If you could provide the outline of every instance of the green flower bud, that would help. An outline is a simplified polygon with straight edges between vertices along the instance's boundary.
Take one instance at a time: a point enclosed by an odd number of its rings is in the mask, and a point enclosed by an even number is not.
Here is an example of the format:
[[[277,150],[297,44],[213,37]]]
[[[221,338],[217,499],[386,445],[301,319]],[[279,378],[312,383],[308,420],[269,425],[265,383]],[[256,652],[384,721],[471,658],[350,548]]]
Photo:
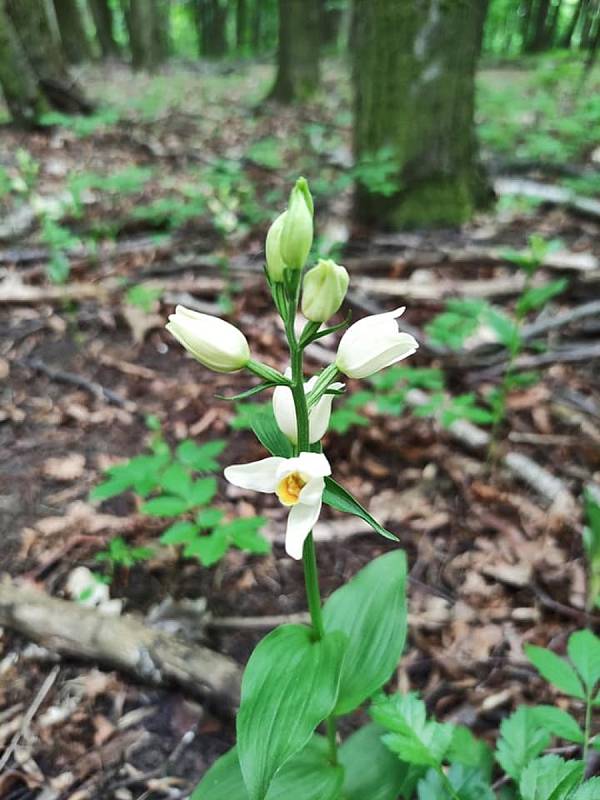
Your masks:
[[[338,311],[345,297],[349,283],[349,276],[347,270],[333,261],[320,259],[315,267],[309,270],[306,274],[303,281],[302,312],[307,319],[316,322],[325,322]]]
[[[267,271],[272,282],[282,282],[285,265],[281,255],[280,246],[281,234],[287,212],[282,212],[271,225],[267,234],[265,246],[266,253]]]
[[[291,269],[302,269],[310,251],[313,239],[313,215],[314,207],[307,181],[303,178],[299,178],[291,193],[287,212],[284,219],[280,237],[280,252],[285,266]]]

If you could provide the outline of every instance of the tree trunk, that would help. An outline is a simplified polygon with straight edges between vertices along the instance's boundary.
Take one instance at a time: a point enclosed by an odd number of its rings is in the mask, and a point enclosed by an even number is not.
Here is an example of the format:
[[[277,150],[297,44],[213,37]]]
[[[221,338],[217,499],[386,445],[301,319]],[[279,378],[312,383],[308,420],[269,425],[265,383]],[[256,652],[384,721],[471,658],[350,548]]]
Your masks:
[[[357,165],[379,154],[393,173],[383,189],[367,179],[357,184],[355,196],[355,218],[360,222],[392,228],[455,225],[468,220],[476,208],[492,198],[479,164],[474,128],[474,80],[487,4],[486,0],[464,0],[448,3],[437,0],[416,0],[410,3],[399,3],[394,0],[354,0],[353,37],[355,106],[354,147]]]
[[[320,31],[319,33],[320,13],[319,0],[279,0],[279,41],[277,61],[277,77],[269,97],[285,104],[304,101],[314,94],[318,87],[320,78],[319,59]]]
[[[19,38],[21,45],[36,76],[41,89],[52,107],[67,113],[89,113],[94,107],[86,99],[79,88],[69,75],[60,43],[53,33],[45,3],[40,0],[5,0],[5,7]]]
[[[236,9],[236,44],[238,51],[244,51],[247,44],[247,4],[246,0],[237,0]]]
[[[64,52],[69,63],[77,64],[82,61],[91,59],[92,53],[90,43],[87,36],[80,8],[76,0],[53,0],[57,20]]]
[[[547,46],[547,34],[551,4],[550,0],[538,0],[533,22],[533,28],[526,44],[526,50],[529,52],[542,52]]]
[[[126,22],[128,30],[133,69],[152,71],[164,61],[168,53],[168,7],[163,0],[130,0],[124,8]]]
[[[119,56],[119,48],[113,34],[113,15],[111,6],[108,0],[89,0],[89,5],[96,30],[97,37],[103,58],[109,58]]]
[[[333,45],[337,42],[341,26],[343,13],[342,8],[331,4],[330,0],[320,0],[320,16],[321,38],[324,45]]]
[[[262,9],[260,0],[254,0],[253,14],[252,19],[252,49],[255,54],[261,51],[261,47],[262,14]]]
[[[22,47],[11,20],[0,1],[0,85],[8,108],[14,120],[19,124],[26,127],[33,126],[41,115],[49,109],[48,105],[32,68]]]
[[[226,26],[228,7],[227,3],[223,4],[220,0],[196,0],[196,13],[201,55],[210,58],[219,58],[226,54],[227,49]]]

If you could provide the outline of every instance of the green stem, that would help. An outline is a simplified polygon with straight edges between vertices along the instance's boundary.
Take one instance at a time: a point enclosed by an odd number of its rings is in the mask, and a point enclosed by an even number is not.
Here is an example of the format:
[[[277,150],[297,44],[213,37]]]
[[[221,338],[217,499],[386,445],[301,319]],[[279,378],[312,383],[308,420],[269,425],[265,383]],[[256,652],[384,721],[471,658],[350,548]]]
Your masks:
[[[591,728],[591,723],[592,701],[591,693],[587,693],[586,698],[586,705],[584,729],[584,737],[583,754],[584,770],[587,764],[587,760]]]
[[[286,322],[286,332],[290,348],[292,373],[291,388],[296,415],[297,427],[297,442],[294,453],[308,452],[310,447],[309,416],[307,401],[304,389],[303,358],[303,349],[298,342],[293,327],[297,304],[297,296],[295,302],[291,301]],[[316,552],[313,536],[311,531],[303,544],[303,563],[307,601],[315,636],[319,641],[325,634],[322,612],[322,605],[319,585]],[[331,716],[326,721],[326,726],[332,764],[338,764],[335,717]]]

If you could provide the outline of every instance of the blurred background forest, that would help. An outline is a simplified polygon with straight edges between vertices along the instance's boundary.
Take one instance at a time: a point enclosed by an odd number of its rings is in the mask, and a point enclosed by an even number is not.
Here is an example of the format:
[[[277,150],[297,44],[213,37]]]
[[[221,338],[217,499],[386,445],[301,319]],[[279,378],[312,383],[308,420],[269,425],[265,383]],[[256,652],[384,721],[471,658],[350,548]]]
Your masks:
[[[214,375],[192,362],[163,329],[175,304],[232,319],[247,331],[255,357],[284,370],[283,338],[263,277],[265,235],[299,174],[307,177],[315,200],[315,241],[311,257],[333,258],[350,271],[347,306],[355,318],[407,305],[401,325],[421,342],[416,358],[336,397],[325,449],[342,483],[401,540],[411,568],[409,642],[396,683],[419,691],[437,719],[463,722],[490,743],[517,703],[556,699],[522,655],[525,642],[564,650],[568,632],[587,625],[598,630],[600,599],[600,6],[597,0],[140,0],[0,0],[0,347],[0,797],[15,800],[185,798],[213,760],[232,744],[235,730],[218,685],[222,669],[236,675],[256,642],[272,625],[305,612],[301,567],[282,551],[282,508],[224,485],[222,466],[265,455],[248,430],[268,403],[222,399],[248,388],[237,375]],[[327,511],[315,529],[326,595],[390,544]],[[148,675],[114,633],[91,639],[79,609],[124,625],[122,636],[163,636],[164,675]],[[333,336],[306,351],[311,372],[332,358]],[[192,647],[184,666],[170,661],[175,633]],[[195,649],[214,661],[208,676]],[[128,613],[142,626],[127,634]]]

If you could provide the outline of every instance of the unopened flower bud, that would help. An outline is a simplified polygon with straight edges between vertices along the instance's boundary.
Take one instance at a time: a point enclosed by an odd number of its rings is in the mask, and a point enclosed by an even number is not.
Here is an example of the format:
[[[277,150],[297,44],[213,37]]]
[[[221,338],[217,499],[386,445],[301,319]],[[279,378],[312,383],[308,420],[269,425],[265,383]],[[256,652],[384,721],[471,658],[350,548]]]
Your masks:
[[[299,178],[291,193],[287,212],[284,218],[280,238],[280,253],[286,267],[299,270],[304,266],[312,245],[313,237],[313,203],[307,182],[304,178]]]
[[[200,363],[217,372],[226,373],[237,371],[245,366],[250,358],[249,345],[243,333],[233,325],[217,317],[197,312],[178,305],[175,314],[171,314],[166,328]]]
[[[315,267],[309,270],[305,275],[303,283],[302,312],[307,319],[316,322],[325,322],[338,311],[345,297],[349,283],[349,277],[346,269],[333,261],[320,259]]]
[[[282,282],[285,265],[282,258],[280,249],[281,235],[285,218],[288,212],[282,212],[275,220],[270,227],[266,237],[265,249],[266,253],[267,271],[272,282]]]

